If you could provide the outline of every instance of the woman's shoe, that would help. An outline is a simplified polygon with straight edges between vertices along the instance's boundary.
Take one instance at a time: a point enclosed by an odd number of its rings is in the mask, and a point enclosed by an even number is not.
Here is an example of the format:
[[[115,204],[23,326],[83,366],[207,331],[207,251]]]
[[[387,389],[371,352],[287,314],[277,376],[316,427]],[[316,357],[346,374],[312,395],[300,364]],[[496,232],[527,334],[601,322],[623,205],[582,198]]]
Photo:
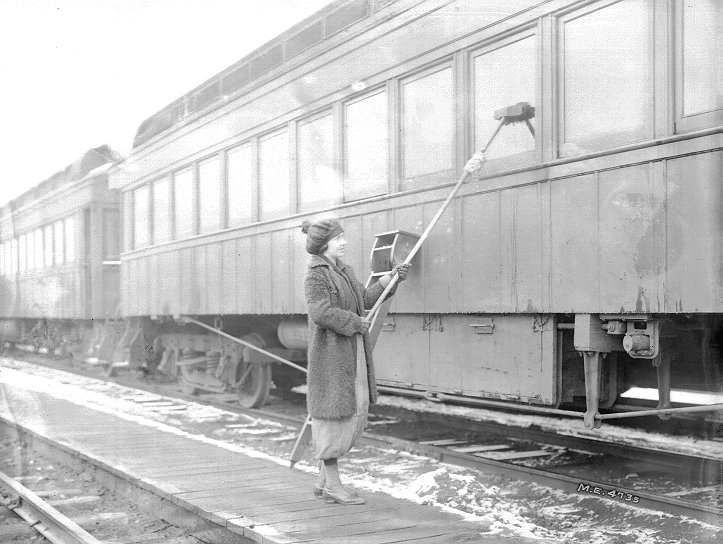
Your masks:
[[[324,498],[323,495],[324,487],[317,484],[314,485],[313,493],[315,497],[319,499]]]
[[[337,503],[343,505],[361,505],[366,503],[366,499],[348,492],[340,493],[336,493],[325,487],[322,491],[322,496],[327,499],[327,503]]]

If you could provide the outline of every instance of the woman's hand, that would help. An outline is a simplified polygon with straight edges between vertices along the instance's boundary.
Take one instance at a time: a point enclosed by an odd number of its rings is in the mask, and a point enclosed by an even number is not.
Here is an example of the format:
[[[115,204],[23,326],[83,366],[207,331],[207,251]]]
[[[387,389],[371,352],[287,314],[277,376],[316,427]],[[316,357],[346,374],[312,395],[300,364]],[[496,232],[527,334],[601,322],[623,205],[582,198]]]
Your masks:
[[[367,334],[368,331],[370,327],[370,322],[362,318],[361,323],[361,324],[358,331],[356,331],[360,334]]]
[[[398,274],[400,282],[405,280],[408,272],[411,267],[411,263],[405,263],[394,267],[391,272],[391,275]]]

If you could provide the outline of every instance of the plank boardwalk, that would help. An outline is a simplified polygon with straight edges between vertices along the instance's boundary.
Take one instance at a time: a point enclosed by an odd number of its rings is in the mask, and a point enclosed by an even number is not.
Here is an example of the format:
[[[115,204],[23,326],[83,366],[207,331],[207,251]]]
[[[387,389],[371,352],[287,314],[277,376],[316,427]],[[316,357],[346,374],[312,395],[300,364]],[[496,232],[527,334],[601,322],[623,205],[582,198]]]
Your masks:
[[[147,422],[86,407],[39,392],[15,389],[0,383],[0,417],[10,424],[20,426],[78,453],[85,458],[162,497],[238,534],[240,542],[279,543],[316,542],[326,544],[454,543],[475,542],[520,542],[516,539],[480,534],[475,524],[464,521],[458,516],[430,507],[394,498],[382,493],[364,493],[368,501],[364,506],[342,506],[314,498],[312,492],[313,476],[289,468],[270,459],[244,454],[210,440],[205,441],[160,425],[154,428]]]

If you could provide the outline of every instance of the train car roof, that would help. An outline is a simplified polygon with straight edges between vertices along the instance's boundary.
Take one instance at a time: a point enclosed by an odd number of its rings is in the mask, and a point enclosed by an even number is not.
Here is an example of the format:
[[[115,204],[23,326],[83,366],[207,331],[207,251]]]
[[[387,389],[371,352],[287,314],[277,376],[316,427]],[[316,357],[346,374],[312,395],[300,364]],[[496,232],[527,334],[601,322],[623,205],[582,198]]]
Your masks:
[[[103,145],[88,150],[69,165],[7,203],[3,206],[15,211],[20,209],[37,200],[65,186],[70,186],[79,181],[87,178],[89,174],[98,175],[106,171],[110,165],[117,163],[124,157],[107,145]]]
[[[263,75],[293,59],[298,59],[300,54],[320,44],[356,23],[368,17],[398,0],[337,0],[308,17],[214,76],[143,121],[140,125],[134,138],[133,148],[138,147],[155,136],[162,133],[183,122],[194,114],[211,106],[219,106],[228,102],[228,96],[248,87],[252,83],[259,83],[265,79]]]

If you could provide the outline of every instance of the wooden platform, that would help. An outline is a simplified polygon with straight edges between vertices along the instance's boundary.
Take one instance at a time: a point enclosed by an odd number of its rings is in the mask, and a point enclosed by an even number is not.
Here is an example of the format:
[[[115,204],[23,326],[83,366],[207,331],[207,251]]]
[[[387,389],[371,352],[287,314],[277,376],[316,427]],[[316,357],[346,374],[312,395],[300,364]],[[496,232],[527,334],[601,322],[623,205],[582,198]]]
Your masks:
[[[393,498],[385,494],[360,491],[369,500],[365,506],[346,506],[327,503],[314,497],[312,491],[314,477],[266,458],[243,454],[212,440],[204,441],[168,427],[131,417],[122,417],[55,398],[47,394],[15,388],[0,383],[0,417],[76,452],[94,464],[121,475],[127,480],[240,535],[239,542],[280,543],[313,542],[333,544],[357,543],[382,544],[401,542],[419,544],[477,542],[484,543],[517,542],[521,540],[491,535],[480,535],[477,525],[435,508]]]

